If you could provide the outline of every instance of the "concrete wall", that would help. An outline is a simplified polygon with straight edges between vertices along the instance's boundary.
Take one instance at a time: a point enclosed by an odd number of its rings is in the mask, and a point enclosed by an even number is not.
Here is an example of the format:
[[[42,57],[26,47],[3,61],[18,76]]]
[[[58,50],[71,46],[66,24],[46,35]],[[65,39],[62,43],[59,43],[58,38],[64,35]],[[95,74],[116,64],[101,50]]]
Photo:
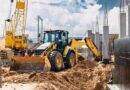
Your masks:
[[[126,13],[125,12],[121,12],[120,15],[120,38],[122,38],[126,37]]]
[[[128,36],[130,36],[130,3],[128,6]]]

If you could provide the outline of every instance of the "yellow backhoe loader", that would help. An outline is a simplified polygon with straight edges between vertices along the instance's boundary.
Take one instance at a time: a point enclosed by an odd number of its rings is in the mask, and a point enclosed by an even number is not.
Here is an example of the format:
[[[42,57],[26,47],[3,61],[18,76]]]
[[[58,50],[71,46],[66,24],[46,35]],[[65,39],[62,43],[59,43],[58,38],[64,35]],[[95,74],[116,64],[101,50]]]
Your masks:
[[[77,47],[81,47],[82,46],[87,45],[94,55],[96,59],[101,59],[101,54],[99,50],[96,47],[90,38],[85,38],[85,40],[83,41],[79,41],[75,39],[72,39],[70,43],[68,40],[68,32],[63,30],[53,30],[51,31],[44,31],[44,37],[41,44],[34,49],[30,49],[25,56],[22,56],[14,55],[11,60],[12,64],[11,65],[11,69],[22,72],[35,71],[47,71],[51,69],[51,70],[56,71],[60,71],[61,69],[73,67],[77,62],[78,60]]]

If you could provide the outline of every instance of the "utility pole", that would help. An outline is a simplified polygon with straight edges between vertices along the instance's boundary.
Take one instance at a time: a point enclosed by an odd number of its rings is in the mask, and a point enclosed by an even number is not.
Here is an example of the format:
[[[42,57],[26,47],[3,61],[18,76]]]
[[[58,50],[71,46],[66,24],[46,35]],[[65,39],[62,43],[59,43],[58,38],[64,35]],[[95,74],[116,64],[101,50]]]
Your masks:
[[[108,19],[108,11],[107,0],[104,0],[104,24],[103,29],[102,42],[103,42],[102,49],[102,57],[103,55],[102,59],[104,63],[108,63],[109,61],[109,32]]]

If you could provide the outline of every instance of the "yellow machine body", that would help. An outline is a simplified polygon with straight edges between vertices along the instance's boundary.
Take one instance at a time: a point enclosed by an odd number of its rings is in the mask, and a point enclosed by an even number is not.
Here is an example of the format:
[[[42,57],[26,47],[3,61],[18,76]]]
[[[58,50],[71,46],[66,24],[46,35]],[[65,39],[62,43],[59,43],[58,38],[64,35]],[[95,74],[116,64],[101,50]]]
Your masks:
[[[11,31],[7,31],[6,33],[5,42],[5,47],[8,48],[13,48],[14,46],[14,42],[15,44],[14,39],[14,37],[12,32]]]
[[[5,47],[7,48],[16,49],[14,50],[26,49],[28,45],[27,38],[27,36],[25,34],[26,25],[27,11],[28,0],[16,0],[16,6],[15,11],[12,17],[10,18],[12,19],[7,19],[5,22],[5,28],[4,28],[6,33],[5,34]]]
[[[85,43],[86,45],[91,51],[95,57],[100,58],[102,56],[101,53],[96,46],[92,40],[93,39],[87,38],[85,38]]]
[[[16,36],[14,37],[12,32],[8,31],[6,33],[5,42],[5,46],[6,48],[17,49],[17,50],[22,49],[26,49],[28,45],[27,41],[27,37],[25,35],[24,37],[23,35],[24,39],[23,41],[22,36]]]
[[[13,65],[11,66],[13,70],[16,70],[21,72],[36,71],[36,72],[41,71],[39,72],[44,71],[50,71],[51,70],[51,66],[48,56],[49,58],[49,56],[53,50],[56,50],[56,46],[57,47],[55,43],[52,43],[48,48],[48,49],[39,55],[33,55],[35,54],[31,55],[21,56],[17,56],[17,55],[12,57],[12,59]]]
[[[12,58],[13,66],[16,68],[12,68],[17,70],[18,69],[24,71],[46,71],[51,70],[51,69],[53,66],[53,64],[51,64],[50,56],[52,53],[52,52],[57,50],[58,49],[57,44],[53,42],[54,43],[52,43],[48,46],[46,50],[45,50],[39,55],[32,54],[30,57],[30,55],[20,56],[15,56]],[[62,58],[63,57],[65,58],[69,56],[67,55],[71,52],[75,54],[75,55],[76,56],[71,58],[71,63],[75,63],[73,62],[77,63],[79,55],[77,49],[79,47],[87,45],[88,47],[92,52],[95,56],[96,57],[101,57],[100,51],[98,50],[90,38],[85,38],[85,40],[79,40],[81,41],[74,39],[71,40],[71,44],[70,45],[66,45],[62,54]],[[57,66],[60,66],[61,64],[60,57],[60,55],[56,61],[57,62]],[[75,58],[76,62],[74,60]]]

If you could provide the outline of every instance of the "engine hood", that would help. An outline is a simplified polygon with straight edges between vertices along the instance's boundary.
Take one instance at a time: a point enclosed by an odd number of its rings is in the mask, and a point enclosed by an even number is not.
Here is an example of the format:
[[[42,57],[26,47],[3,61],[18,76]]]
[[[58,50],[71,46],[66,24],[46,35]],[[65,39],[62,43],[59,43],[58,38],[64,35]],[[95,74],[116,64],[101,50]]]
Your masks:
[[[41,55],[41,53],[42,53],[52,44],[50,43],[46,43],[42,44],[35,49],[34,51],[35,55]]]
[[[52,44],[50,43],[46,43],[42,44],[38,47],[37,48],[36,50],[44,50]]]

